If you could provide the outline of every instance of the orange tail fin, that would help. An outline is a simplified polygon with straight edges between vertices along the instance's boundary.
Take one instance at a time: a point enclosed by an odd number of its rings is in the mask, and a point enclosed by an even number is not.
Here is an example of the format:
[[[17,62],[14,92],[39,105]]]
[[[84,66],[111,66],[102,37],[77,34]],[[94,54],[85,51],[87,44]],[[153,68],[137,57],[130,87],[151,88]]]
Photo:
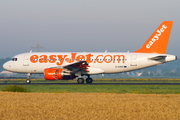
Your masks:
[[[139,50],[133,52],[138,53],[154,53],[165,54],[166,52],[166,50],[168,42],[170,35],[171,30],[173,22],[174,21],[164,21],[156,30],[151,36]]]

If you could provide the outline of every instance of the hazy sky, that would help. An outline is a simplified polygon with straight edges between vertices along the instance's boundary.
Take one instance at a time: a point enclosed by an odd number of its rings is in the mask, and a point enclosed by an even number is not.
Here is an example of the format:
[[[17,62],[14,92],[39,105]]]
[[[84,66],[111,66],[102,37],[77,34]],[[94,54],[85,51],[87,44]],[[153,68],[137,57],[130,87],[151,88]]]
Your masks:
[[[104,52],[106,49],[110,52],[119,52],[134,51],[140,48],[156,29],[162,22],[167,20],[174,21],[168,46],[167,53],[176,55],[180,58],[180,34],[179,36],[180,28],[180,0],[109,0],[0,0],[0,58],[11,57],[17,54],[27,52],[31,50],[36,51],[36,49],[30,48],[38,43],[46,48],[39,51],[52,52]]]

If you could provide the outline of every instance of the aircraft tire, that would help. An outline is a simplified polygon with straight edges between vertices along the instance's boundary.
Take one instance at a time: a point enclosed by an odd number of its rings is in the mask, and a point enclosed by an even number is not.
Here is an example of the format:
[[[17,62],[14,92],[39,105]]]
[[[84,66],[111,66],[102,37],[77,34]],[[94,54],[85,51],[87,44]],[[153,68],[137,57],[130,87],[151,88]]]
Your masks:
[[[32,83],[31,82],[31,80],[27,79],[26,82],[28,84]]]
[[[78,84],[83,84],[84,83],[84,79],[82,78],[78,78],[77,80]]]
[[[87,78],[86,81],[87,84],[91,84],[93,81],[93,79],[91,78]]]

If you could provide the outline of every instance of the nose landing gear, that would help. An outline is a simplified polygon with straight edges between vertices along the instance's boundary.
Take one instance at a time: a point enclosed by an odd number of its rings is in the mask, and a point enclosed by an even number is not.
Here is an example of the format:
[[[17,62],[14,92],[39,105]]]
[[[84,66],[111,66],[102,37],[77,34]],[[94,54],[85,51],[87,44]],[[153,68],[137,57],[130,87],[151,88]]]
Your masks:
[[[28,76],[26,82],[28,84],[32,83],[31,82],[30,77],[31,77],[31,73],[28,73],[27,76]]]

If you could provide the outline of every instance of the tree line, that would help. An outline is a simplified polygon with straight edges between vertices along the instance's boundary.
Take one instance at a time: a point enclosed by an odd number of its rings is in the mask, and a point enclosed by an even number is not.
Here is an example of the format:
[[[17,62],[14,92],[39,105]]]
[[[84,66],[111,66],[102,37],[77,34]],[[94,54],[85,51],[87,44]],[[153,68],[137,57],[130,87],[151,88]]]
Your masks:
[[[3,64],[11,59],[9,58],[1,58],[0,61],[0,72],[4,70],[3,68]]]

